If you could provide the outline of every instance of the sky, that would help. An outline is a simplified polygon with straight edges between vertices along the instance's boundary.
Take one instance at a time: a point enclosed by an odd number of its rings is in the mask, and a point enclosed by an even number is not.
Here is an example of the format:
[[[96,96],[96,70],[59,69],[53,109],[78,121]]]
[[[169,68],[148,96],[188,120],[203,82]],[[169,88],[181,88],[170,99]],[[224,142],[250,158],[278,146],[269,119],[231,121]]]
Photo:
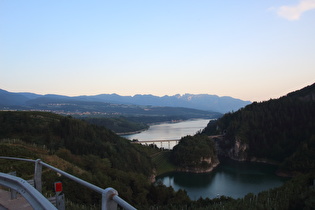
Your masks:
[[[263,101],[282,96],[311,84],[315,83],[315,0],[182,0],[66,0],[45,1],[41,0],[0,0],[0,88],[12,92],[31,92],[39,94],[60,94],[69,96],[107,94],[115,93],[121,95],[150,94],[158,96],[181,94],[208,94],[231,97],[253,101]]]

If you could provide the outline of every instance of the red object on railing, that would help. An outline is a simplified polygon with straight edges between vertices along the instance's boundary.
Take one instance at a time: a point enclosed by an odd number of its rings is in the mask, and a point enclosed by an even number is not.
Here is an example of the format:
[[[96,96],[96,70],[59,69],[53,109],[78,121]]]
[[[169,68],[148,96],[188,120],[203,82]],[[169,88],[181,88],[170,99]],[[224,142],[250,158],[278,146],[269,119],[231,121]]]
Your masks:
[[[55,191],[56,193],[61,192],[62,192],[62,182],[56,182],[54,183]]]

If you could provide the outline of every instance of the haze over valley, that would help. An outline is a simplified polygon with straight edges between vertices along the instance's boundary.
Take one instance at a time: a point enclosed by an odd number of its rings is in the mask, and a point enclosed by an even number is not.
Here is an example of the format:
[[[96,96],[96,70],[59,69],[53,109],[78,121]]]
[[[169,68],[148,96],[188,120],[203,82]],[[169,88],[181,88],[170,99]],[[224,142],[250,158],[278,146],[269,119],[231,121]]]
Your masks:
[[[76,106],[78,111],[79,110],[78,106],[86,104],[85,111],[92,111],[94,108],[87,108],[88,104],[98,106],[111,104],[116,107],[122,105],[131,107],[135,105],[140,106],[167,107],[173,107],[195,109],[212,112],[224,113],[228,112],[235,111],[251,103],[250,101],[245,101],[226,96],[224,97],[220,97],[215,95],[201,94],[196,95],[192,94],[179,95],[158,97],[159,96],[147,95],[121,96],[116,94],[104,94],[92,96],[79,96],[73,97],[58,95],[54,95],[50,94],[46,95],[40,95],[32,93],[14,93],[3,90],[0,89],[0,106],[9,108],[20,107],[20,109],[24,108],[33,109],[47,109],[45,110],[54,109],[52,105],[59,106],[63,106],[64,109],[70,109],[71,104]],[[97,109],[93,110],[97,112]]]

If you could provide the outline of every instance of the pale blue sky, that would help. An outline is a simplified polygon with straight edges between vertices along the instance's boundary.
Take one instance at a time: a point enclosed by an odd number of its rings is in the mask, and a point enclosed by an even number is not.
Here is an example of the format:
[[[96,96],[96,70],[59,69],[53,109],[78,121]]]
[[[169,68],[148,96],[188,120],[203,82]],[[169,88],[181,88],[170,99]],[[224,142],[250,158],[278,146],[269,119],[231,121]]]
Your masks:
[[[80,95],[94,95],[104,93],[116,93],[122,95],[151,94],[160,96],[189,93],[196,94],[215,94],[221,96],[230,96],[244,100],[261,101],[277,97],[315,82],[315,0],[178,0],[114,0],[110,1],[56,0],[52,1],[32,0],[0,0],[0,89],[16,92],[32,92],[40,94],[54,93],[73,96]]]

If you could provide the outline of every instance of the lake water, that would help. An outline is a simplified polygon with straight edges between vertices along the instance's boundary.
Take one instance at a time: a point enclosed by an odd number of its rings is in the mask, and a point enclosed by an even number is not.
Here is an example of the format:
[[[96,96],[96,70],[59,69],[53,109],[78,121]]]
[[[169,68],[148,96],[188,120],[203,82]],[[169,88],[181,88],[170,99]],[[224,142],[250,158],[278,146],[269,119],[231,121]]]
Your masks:
[[[256,194],[262,191],[280,186],[288,179],[276,176],[275,173],[276,167],[271,165],[260,163],[239,162],[230,160],[221,160],[221,164],[210,173],[198,174],[179,172],[173,172],[157,177],[157,181],[161,182],[167,186],[172,186],[175,190],[184,189],[192,200],[196,200],[202,197],[214,198],[223,195],[235,198],[240,198],[249,193],[253,193]],[[139,141],[152,140],[170,140],[179,139],[184,136],[188,135],[192,135],[206,127],[210,119],[198,119],[174,123],[165,123],[151,126],[149,129],[143,132],[131,135],[123,136],[129,139],[138,139]],[[156,146],[168,148],[167,143],[161,146],[159,142]],[[176,144],[172,143],[171,148]]]
[[[233,198],[240,198],[245,196],[246,194],[251,193],[258,194],[259,192],[280,186],[288,179],[286,178],[279,177],[275,175],[276,166],[260,163],[240,162],[226,159],[221,161],[221,164],[210,173],[200,174],[177,172],[170,173],[157,177],[157,182],[161,182],[167,186],[172,186],[175,190],[184,189],[192,200],[196,200],[202,197],[214,198],[222,195],[229,196]]]
[[[211,120],[209,119],[193,119],[195,120],[191,120],[173,123],[164,123],[150,126],[150,128],[140,133],[128,135],[124,135],[123,138],[124,137],[131,140],[136,139],[140,141],[157,140],[178,140],[185,136],[189,135],[193,135],[197,132],[205,128],[209,122]],[[160,143],[155,144],[159,147],[169,148],[168,147],[168,142],[164,142],[161,147],[161,143]],[[170,149],[176,144],[175,142],[171,142]]]

